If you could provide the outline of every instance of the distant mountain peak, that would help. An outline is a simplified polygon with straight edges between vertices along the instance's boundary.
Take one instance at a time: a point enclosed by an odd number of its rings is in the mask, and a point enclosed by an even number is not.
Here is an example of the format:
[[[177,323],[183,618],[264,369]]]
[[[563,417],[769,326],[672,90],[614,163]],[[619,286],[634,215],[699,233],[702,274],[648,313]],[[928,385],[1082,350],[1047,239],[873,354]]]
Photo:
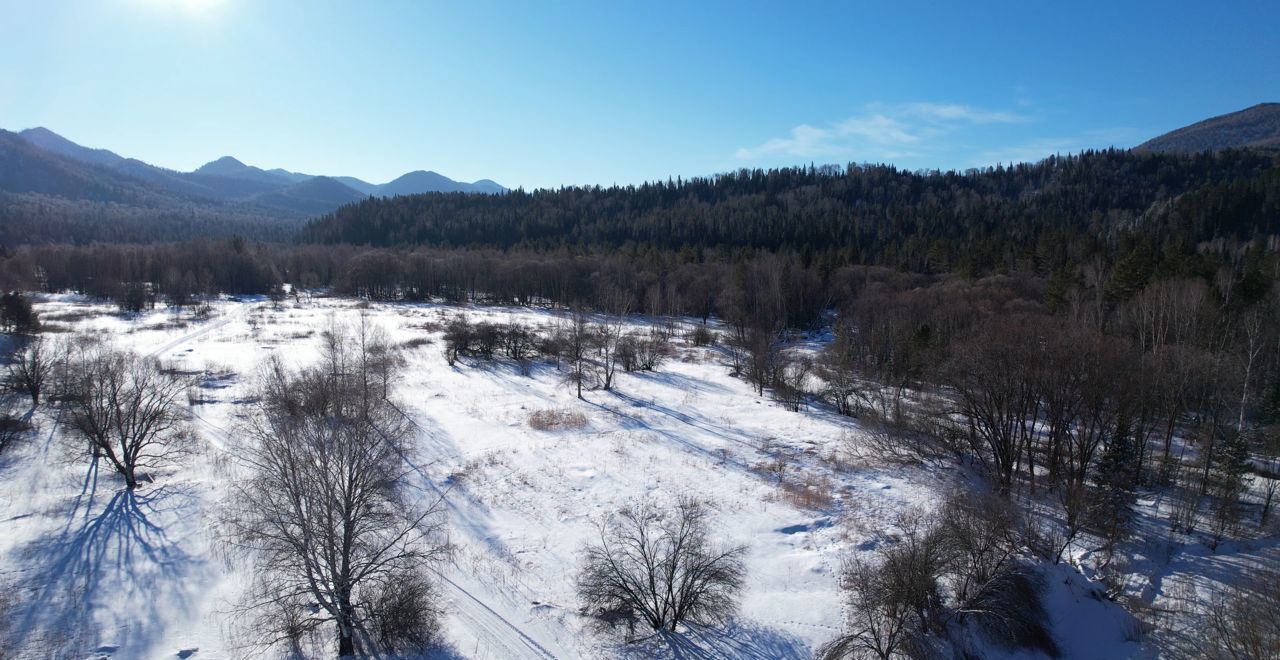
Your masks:
[[[205,164],[195,170],[198,173],[207,173],[244,170],[250,168],[238,159],[230,155],[226,155]]]
[[[472,183],[458,182],[432,170],[414,170],[380,186],[347,176],[315,176],[277,168],[267,170],[247,164],[232,155],[226,155],[204,164],[192,172],[179,172],[156,167],[135,159],[122,157],[108,150],[88,148],[75,143],[44,127],[33,127],[17,133],[4,134],[40,153],[99,168],[121,189],[128,189],[136,199],[152,194],[153,198],[195,200],[200,203],[244,202],[274,214],[315,215],[328,212],[344,204],[371,196],[409,195],[434,192],[500,193],[507,189],[487,179]]]
[[[101,165],[113,165],[126,159],[106,149],[95,149],[82,146],[44,127],[35,127],[20,131],[18,135],[27,142],[43,150],[59,154],[83,162]]]
[[[1249,148],[1280,149],[1280,103],[1266,102],[1238,111],[1222,115],[1191,124],[1149,140],[1136,147],[1136,151],[1171,152],[1180,152],[1184,153],[1217,150],[1229,148]]]

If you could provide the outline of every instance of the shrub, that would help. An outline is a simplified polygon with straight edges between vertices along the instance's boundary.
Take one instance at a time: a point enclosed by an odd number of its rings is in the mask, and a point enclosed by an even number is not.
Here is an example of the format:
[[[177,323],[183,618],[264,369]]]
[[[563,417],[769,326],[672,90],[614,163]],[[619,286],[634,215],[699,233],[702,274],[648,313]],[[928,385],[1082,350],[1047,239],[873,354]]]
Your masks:
[[[420,571],[406,570],[392,576],[371,589],[364,606],[367,612],[370,631],[379,649],[385,653],[400,655],[408,655],[428,650],[435,642],[440,629],[440,597],[434,584]]]
[[[545,409],[535,411],[529,415],[528,422],[530,426],[536,430],[547,431],[580,429],[586,426],[587,420],[585,416],[578,412],[564,409]]]

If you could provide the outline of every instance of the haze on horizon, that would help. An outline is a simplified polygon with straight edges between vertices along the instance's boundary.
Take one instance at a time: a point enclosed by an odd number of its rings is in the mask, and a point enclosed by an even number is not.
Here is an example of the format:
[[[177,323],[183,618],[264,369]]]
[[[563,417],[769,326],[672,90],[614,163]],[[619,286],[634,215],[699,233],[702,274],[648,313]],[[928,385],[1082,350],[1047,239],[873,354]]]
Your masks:
[[[184,171],[227,154],[256,166],[387,181],[408,170],[431,169],[458,180],[489,178],[509,187],[628,183],[751,167],[834,162],[887,162],[908,168],[965,168],[1109,146],[1128,147],[1175,127],[1280,97],[1279,5],[1258,2],[1169,3],[1153,8],[1005,3],[971,6],[725,3],[619,5],[591,3],[532,4],[387,2],[374,4],[231,0],[127,0],[24,2],[4,0],[0,5],[10,27],[0,48],[0,129],[47,127],[71,140]]]

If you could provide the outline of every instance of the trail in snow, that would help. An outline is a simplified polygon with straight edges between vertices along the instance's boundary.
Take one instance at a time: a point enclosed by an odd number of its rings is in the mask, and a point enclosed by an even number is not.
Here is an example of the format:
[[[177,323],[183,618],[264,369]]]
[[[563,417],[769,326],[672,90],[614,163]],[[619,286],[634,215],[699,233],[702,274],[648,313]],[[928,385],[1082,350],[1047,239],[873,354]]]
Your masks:
[[[157,357],[188,342],[199,338],[215,330],[225,326],[235,319],[245,315],[254,307],[248,304],[236,305],[234,310],[226,313],[218,319],[206,322],[193,332],[180,336],[145,353],[143,357]]]
[[[459,617],[470,622],[472,631],[478,633],[478,637],[483,639],[505,651],[501,658],[524,658],[528,657],[555,660],[557,657],[527,634],[519,627],[448,577],[441,577],[453,595],[454,611]]]

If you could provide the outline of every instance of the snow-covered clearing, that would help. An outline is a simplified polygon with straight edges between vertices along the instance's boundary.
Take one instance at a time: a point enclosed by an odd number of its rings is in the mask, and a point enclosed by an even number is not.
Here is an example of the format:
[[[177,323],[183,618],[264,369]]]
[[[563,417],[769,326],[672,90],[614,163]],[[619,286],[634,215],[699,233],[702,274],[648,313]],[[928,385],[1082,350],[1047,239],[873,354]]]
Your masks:
[[[160,310],[126,318],[110,307],[58,296],[37,305],[45,323],[104,337],[180,369],[206,373],[192,416],[200,450],[131,495],[108,471],[90,472],[84,460],[68,460],[53,405],[33,411],[34,438],[0,459],[0,582],[11,586],[10,631],[0,647],[21,657],[232,658],[247,654],[231,611],[246,577],[217,550],[212,515],[235,471],[225,454],[256,370],[273,353],[300,364],[318,356],[320,333],[332,320],[354,322],[362,313],[404,345],[408,366],[396,397],[420,431],[412,461],[424,502],[445,492],[457,560],[442,570],[448,647],[440,655],[484,659],[641,657],[720,658],[805,658],[840,629],[844,618],[837,582],[840,557],[890,541],[894,516],[911,506],[930,507],[960,474],[954,470],[878,466],[835,459],[838,447],[862,433],[857,422],[818,405],[793,414],[732,376],[721,352],[676,341],[677,354],[652,373],[621,374],[613,391],[591,391],[579,402],[552,365],[535,363],[527,376],[511,362],[462,362],[451,368],[442,357],[439,328],[448,317],[464,311],[474,319],[518,317],[535,326],[556,323],[560,316],[540,310],[377,304],[322,298],[275,307],[266,301],[218,302],[204,321]],[[749,544],[747,583],[737,623],[729,630],[694,630],[627,646],[595,632],[578,612],[572,579],[580,550],[602,515],[635,498],[686,495],[707,499],[717,510],[717,526],[725,542]],[[1109,604],[1088,596],[1089,584],[1068,570],[1047,597],[1057,632],[1081,632],[1081,639],[1059,639],[1069,657],[1129,657],[1137,652]],[[583,428],[543,431],[530,427],[530,414],[549,409],[576,411],[587,419]]]

